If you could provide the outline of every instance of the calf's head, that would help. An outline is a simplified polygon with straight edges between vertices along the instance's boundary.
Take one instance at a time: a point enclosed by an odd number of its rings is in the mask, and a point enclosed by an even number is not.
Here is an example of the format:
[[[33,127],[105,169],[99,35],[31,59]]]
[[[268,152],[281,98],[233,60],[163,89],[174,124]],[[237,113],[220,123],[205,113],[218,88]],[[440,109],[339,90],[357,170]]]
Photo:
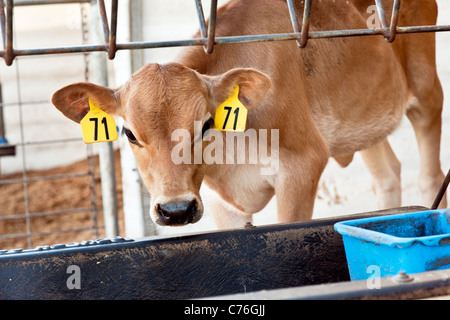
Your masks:
[[[189,143],[188,149],[194,154],[194,142],[202,139],[209,129],[214,127],[213,119],[217,106],[228,98],[238,84],[240,88],[239,99],[250,110],[258,105],[270,86],[270,80],[260,72],[250,69],[233,69],[223,74],[215,76],[202,75],[180,64],[172,63],[166,65],[148,64],[137,72],[123,85],[117,89],[113,89],[89,83],[78,83],[67,86],[54,93],[51,101],[62,113],[72,120],[79,123],[89,110],[89,98],[105,112],[124,118],[123,133],[128,139],[136,159],[141,176],[151,196],[150,215],[155,223],[162,225],[183,225],[197,222],[203,214],[203,206],[199,193],[200,188],[205,172],[206,163],[175,164],[170,157],[175,144]],[[171,141],[172,132],[177,129],[189,130],[190,137],[189,141]],[[203,127],[198,137],[194,135],[194,121],[201,122]]]

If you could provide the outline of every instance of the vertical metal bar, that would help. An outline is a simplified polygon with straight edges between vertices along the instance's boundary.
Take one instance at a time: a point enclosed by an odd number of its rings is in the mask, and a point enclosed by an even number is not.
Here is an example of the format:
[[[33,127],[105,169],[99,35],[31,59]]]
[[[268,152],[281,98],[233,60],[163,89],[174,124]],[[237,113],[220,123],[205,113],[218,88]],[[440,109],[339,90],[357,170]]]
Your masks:
[[[97,201],[97,196],[95,174],[95,166],[93,150],[93,146],[90,144],[86,146],[87,161],[88,171],[88,175],[90,178],[89,186],[90,190],[90,203],[92,207],[92,218],[93,224],[92,229],[94,238],[99,238],[98,212]],[[81,29],[83,44],[89,43],[89,31],[88,8],[86,4],[80,2]],[[89,53],[84,53],[84,63],[85,71],[84,75],[86,83],[89,80]]]
[[[119,140],[122,177],[122,183],[123,205],[125,228],[125,235],[132,238],[139,238],[158,234],[155,224],[151,220],[145,206],[144,192],[145,188],[142,184],[136,161],[128,141],[125,137],[120,137]],[[142,16],[144,0],[129,0],[129,12],[130,38],[132,42],[142,41]],[[130,68],[128,76],[140,69],[144,63],[142,51],[140,50],[128,51],[131,61]],[[118,30],[124,30],[125,26],[124,19],[121,19],[118,26]],[[124,8],[119,8],[122,15]]]
[[[15,154],[15,146],[11,145],[10,146],[6,137],[6,131],[4,117],[4,111],[3,94],[2,83],[0,83],[0,157],[5,156],[14,156]],[[1,165],[0,167],[0,176],[1,174]]]
[[[5,143],[6,143],[6,134],[4,125],[4,121],[3,110],[4,112],[3,103],[3,96],[2,92],[3,92],[2,88],[2,84],[0,82],[0,144]],[[1,0],[0,1],[1,3]]]
[[[388,28],[387,20],[385,15],[383,6],[381,2],[381,0],[375,0],[375,2],[379,18],[382,25],[382,28]]]
[[[117,197],[115,173],[114,152],[112,142],[98,144],[99,152],[103,206],[103,211],[105,227],[105,232],[107,237],[113,237],[118,235],[117,202]],[[100,85],[107,86],[108,84],[108,77],[106,59],[101,53],[92,53],[92,70],[96,70],[92,77],[91,81]],[[101,31],[98,27],[100,18],[97,10],[94,10],[95,4],[95,0],[91,4],[91,35],[93,39],[93,42],[97,42],[101,37]]]
[[[95,165],[93,151],[93,145],[87,145],[86,148],[87,156],[88,174],[90,177],[90,185],[91,197],[90,202],[93,210],[92,212],[93,228],[92,226],[94,238],[99,238],[98,216],[97,201],[97,196],[95,176]]]
[[[111,19],[110,36],[109,40],[108,57],[110,60],[114,59],[117,49],[116,47],[117,43],[116,44],[117,38],[116,36],[117,32],[117,24],[118,4],[118,0],[112,0],[111,11]]]
[[[288,7],[292,24],[295,32],[297,33],[301,33],[300,39],[297,40],[297,43],[300,48],[305,48],[308,40],[308,35],[310,23],[311,0],[305,0],[303,17],[301,29],[298,22],[298,17],[296,9],[293,0],[287,0]]]
[[[4,2],[2,1],[0,1],[0,21],[2,36],[3,46],[5,49],[6,45],[6,20],[5,13]]]
[[[119,235],[118,225],[117,198],[117,194],[115,174],[114,152],[112,142],[106,142],[99,145],[99,154],[101,178],[102,195],[103,203],[103,211],[106,237],[110,238]]]
[[[293,26],[294,32],[300,33],[300,27],[298,21],[297,13],[295,7],[295,3],[294,5],[293,0],[287,0],[287,3],[289,11],[291,21]]]
[[[441,201],[444,196],[448,186],[450,183],[450,170],[449,170],[437,195],[431,208],[432,210],[437,209]]]
[[[307,44],[310,22],[311,0],[305,0],[305,4],[304,9],[302,26],[300,44],[299,43],[300,48],[305,48]]]
[[[195,0],[196,7],[199,21],[200,27],[201,36],[202,38],[206,38],[207,36],[207,29],[205,20],[204,13],[201,0]]]
[[[4,111],[3,94],[2,83],[0,83],[0,157],[3,156],[14,156],[15,154],[15,146],[11,145],[10,146],[6,137],[6,131],[4,117]],[[1,174],[1,166],[0,168],[0,176]]]
[[[99,10],[100,15],[103,28],[105,44],[108,45],[109,43],[110,34],[109,29],[109,25],[104,0],[98,0],[98,4]],[[94,5],[94,3],[91,4]]]
[[[142,28],[143,23],[142,19],[143,5],[142,0],[131,0],[129,4],[130,8],[129,9],[130,15],[129,19],[130,37],[131,42],[143,41]],[[143,50],[130,50],[131,62],[131,72],[134,72],[138,70],[143,66],[144,62]]]
[[[105,43],[107,46],[108,58],[112,60],[115,56],[117,49],[117,40],[116,36],[117,32],[117,24],[118,4],[118,0],[112,0],[111,7],[111,28],[109,25],[104,0],[98,0],[99,10],[104,33]]]
[[[13,42],[13,0],[7,0],[6,5],[6,35],[5,54],[4,58],[7,66],[11,66],[14,59]]]
[[[216,25],[217,5],[217,0],[212,0],[211,3],[211,7],[209,20],[208,31],[208,37],[206,49],[206,53],[211,54],[213,51],[215,43],[215,35]]]
[[[397,31],[397,27],[398,23],[400,6],[400,0],[394,0],[393,10],[392,13],[390,29],[390,33],[389,37],[388,42],[393,42],[395,39]]]
[[[16,67],[17,89],[18,100],[19,120],[20,135],[20,139],[22,147],[22,177],[24,192],[25,215],[26,227],[26,232],[27,244],[28,248],[32,248],[31,229],[31,221],[29,201],[28,185],[28,181],[26,165],[26,155],[25,134],[23,125],[23,108],[21,91],[20,78],[19,64],[17,62]]]

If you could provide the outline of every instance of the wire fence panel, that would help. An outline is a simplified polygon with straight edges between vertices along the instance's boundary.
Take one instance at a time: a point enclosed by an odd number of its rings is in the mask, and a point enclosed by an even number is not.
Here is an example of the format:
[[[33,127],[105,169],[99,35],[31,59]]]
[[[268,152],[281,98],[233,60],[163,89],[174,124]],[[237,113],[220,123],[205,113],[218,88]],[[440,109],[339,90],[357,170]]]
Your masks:
[[[99,184],[100,178],[98,161],[92,146],[86,146],[85,154],[80,154],[73,164],[64,164],[72,161],[69,150],[75,146],[82,150],[84,145],[76,127],[54,125],[59,118],[64,118],[50,105],[49,98],[52,92],[47,92],[45,88],[52,88],[45,81],[89,81],[88,53],[77,57],[67,56],[49,60],[44,57],[37,57],[17,60],[12,68],[2,69],[1,76],[3,98],[0,105],[0,114],[2,114],[0,151],[13,148],[13,152],[0,157],[0,248],[29,248],[50,243],[61,243],[101,237],[104,233],[101,217],[102,210]],[[86,44],[88,40],[88,4],[73,4],[59,11],[68,15],[60,21],[76,19],[76,26],[63,25],[59,28],[66,28],[71,38]],[[17,39],[26,42],[27,33],[17,29]],[[71,74],[67,80],[61,74],[61,65]],[[35,1],[20,1],[21,5],[29,4]],[[16,14],[28,14],[21,11]]]

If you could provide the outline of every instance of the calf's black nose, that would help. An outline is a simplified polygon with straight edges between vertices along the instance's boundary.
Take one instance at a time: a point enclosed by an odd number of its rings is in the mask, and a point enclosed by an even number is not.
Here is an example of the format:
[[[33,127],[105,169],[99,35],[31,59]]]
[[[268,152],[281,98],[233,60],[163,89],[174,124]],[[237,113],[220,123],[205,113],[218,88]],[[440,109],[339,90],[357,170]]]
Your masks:
[[[156,204],[156,210],[159,216],[159,220],[160,224],[169,226],[170,225],[174,226],[177,225],[185,225],[193,222],[197,209],[197,202],[195,199],[190,201],[172,201],[167,203],[161,204]]]

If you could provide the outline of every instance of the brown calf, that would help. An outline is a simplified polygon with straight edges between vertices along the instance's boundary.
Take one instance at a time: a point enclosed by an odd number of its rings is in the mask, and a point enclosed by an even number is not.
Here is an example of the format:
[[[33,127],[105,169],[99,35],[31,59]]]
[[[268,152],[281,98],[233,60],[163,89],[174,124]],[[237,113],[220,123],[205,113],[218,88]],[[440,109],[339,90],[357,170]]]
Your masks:
[[[130,141],[142,178],[152,197],[150,213],[155,222],[162,225],[181,225],[198,221],[204,212],[199,190],[203,181],[219,195],[210,208],[219,227],[241,226],[266,205],[273,196],[277,196],[279,222],[289,222],[311,219],[318,182],[330,156],[344,166],[349,164],[355,152],[360,151],[373,177],[373,185],[380,207],[392,207],[401,205],[400,166],[386,138],[399,124],[405,113],[413,125],[417,138],[421,160],[420,185],[426,206],[431,204],[443,178],[439,161],[440,147],[441,115],[443,95],[436,71],[434,34],[398,35],[394,43],[389,43],[379,36],[320,40],[309,40],[307,48],[299,49],[294,41],[227,45],[216,46],[212,55],[205,54],[202,47],[186,47],[176,62],[164,65],[148,64],[134,74],[127,83],[115,90],[88,83],[72,84],[57,91],[52,98],[54,105],[72,120],[79,122],[89,110],[88,98],[97,103],[104,111],[125,118],[124,131]],[[224,150],[230,144],[225,135],[211,137],[216,108],[231,95],[239,84],[239,100],[248,108],[247,131],[252,129],[261,137],[261,129],[270,130],[279,140],[267,138],[267,149],[280,162],[273,174],[261,174],[260,169],[268,166],[259,159],[256,163],[250,161],[251,146],[246,145],[246,164],[206,163],[205,159],[188,163],[174,163],[174,149],[188,150],[192,159],[200,141],[200,153],[221,138]],[[286,2],[281,0],[233,0],[218,10],[216,36],[279,33],[291,32],[292,28]],[[348,1],[315,1],[312,6],[310,30],[366,29],[367,7],[373,4],[373,0],[352,0]],[[399,25],[427,25],[436,23],[437,8],[434,0],[402,2]],[[173,136],[178,128],[188,133],[187,140]],[[392,6],[392,0],[383,2],[387,12]],[[304,6],[297,2],[298,12]],[[194,130],[197,123],[202,130]]]

